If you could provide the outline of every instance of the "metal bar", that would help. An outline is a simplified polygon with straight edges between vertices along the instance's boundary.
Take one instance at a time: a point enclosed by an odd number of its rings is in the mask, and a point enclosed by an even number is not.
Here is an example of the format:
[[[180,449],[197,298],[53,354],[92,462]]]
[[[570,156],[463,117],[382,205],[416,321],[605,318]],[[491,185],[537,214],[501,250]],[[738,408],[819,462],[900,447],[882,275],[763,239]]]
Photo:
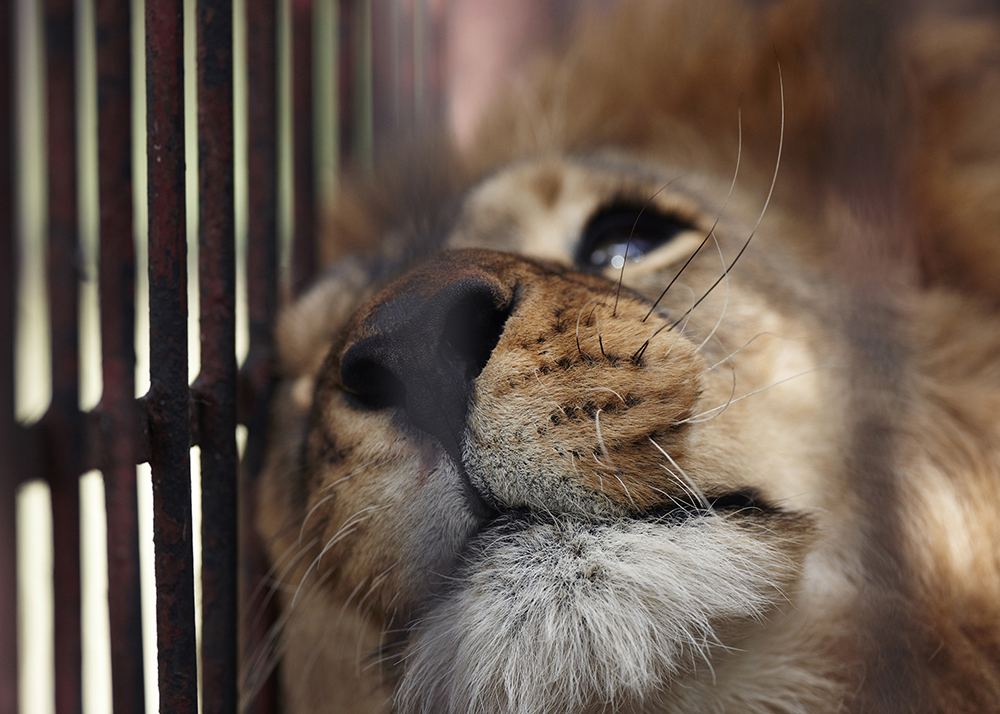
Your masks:
[[[17,282],[17,267],[13,210],[13,180],[14,162],[12,142],[13,120],[13,73],[15,68],[12,30],[14,5],[10,2],[0,10],[0,275],[0,399],[0,712],[16,712],[18,697],[16,557],[16,523],[15,502],[18,479],[14,461],[15,445],[18,431],[14,415],[14,319]]]
[[[408,68],[412,68],[412,62],[408,61],[412,56],[412,42],[402,46],[403,37],[409,39],[413,36],[403,28],[402,13],[398,3],[382,3],[376,2],[371,4],[372,122],[373,146],[382,147],[394,140],[399,140],[401,132],[412,128],[412,114],[408,111],[412,105],[412,99],[405,101],[401,95],[405,80],[404,74]]]
[[[351,165],[359,170],[370,170],[373,164],[374,147],[373,56],[372,16],[373,12],[372,0],[354,0],[351,32],[354,38],[352,50],[352,73],[348,80],[351,84],[352,112],[352,144],[350,149]]]
[[[241,574],[240,579],[243,627],[241,649],[245,657],[261,647],[273,617],[257,617],[261,604],[247,601],[266,574],[266,561],[255,528],[254,486],[262,463],[271,390],[272,325],[277,308],[278,283],[277,212],[277,51],[276,38],[277,0],[246,0],[248,97],[248,203],[254,214],[248,226],[247,288],[250,341],[249,353],[241,374],[239,401],[241,421],[248,426],[249,436],[243,463],[240,503]],[[275,687],[271,683],[252,681],[243,685],[256,691],[244,710],[261,714],[276,711]]]
[[[50,485],[53,516],[53,561],[55,613],[55,701],[57,714],[74,714],[82,710],[80,579],[80,553],[79,476],[83,462],[78,377],[78,237],[74,4],[71,0],[48,0],[45,5],[47,127],[48,233],[47,268],[52,354],[52,402],[43,420],[47,477]]]
[[[394,3],[371,3],[370,15],[371,29],[371,93],[373,145],[383,145],[385,138],[394,134],[398,127],[399,115],[398,96],[395,91],[398,85],[397,48],[393,46],[393,37],[396,33]]]
[[[316,217],[317,209],[313,144],[313,38],[313,9],[311,0],[292,0],[293,113],[294,177],[294,237],[292,257],[292,284],[293,295],[299,295],[309,283],[316,268]]]
[[[150,375],[150,437],[154,511],[154,534],[157,611],[158,676],[161,711],[181,714],[197,711],[197,675],[194,612],[190,472],[190,402],[187,381],[187,297],[185,221],[182,0],[157,0],[146,3],[147,140],[149,205]]]
[[[137,490],[135,465],[138,460],[138,414],[135,403],[135,363],[134,340],[135,267],[133,225],[131,91],[132,73],[130,0],[99,0],[95,6],[98,109],[98,170],[100,213],[100,292],[103,392],[97,411],[98,432],[102,447],[96,459],[104,475],[107,524],[110,632],[111,638],[112,699],[114,711],[141,714],[145,709],[142,651]]]
[[[202,479],[202,709],[205,714],[235,714],[237,710],[237,601],[238,515],[236,422],[234,173],[233,156],[233,77],[232,8],[230,0],[199,0],[197,12],[200,203],[200,239],[199,274],[202,347],[201,372],[194,388],[200,439]]]
[[[403,131],[407,137],[416,137],[418,128],[416,113],[415,91],[416,87],[415,46],[416,18],[416,2],[411,4],[395,3],[394,8],[397,29],[395,31],[397,48],[395,53],[397,84],[395,100],[398,114],[397,131]]]
[[[449,94],[447,65],[448,61],[448,34],[445,8],[438,3],[420,0],[429,27],[425,36],[429,45],[429,49],[426,55],[425,80],[425,97],[423,101],[426,127],[438,126],[444,121],[448,111]]]
[[[355,105],[354,93],[356,92],[356,74],[358,35],[356,31],[358,12],[355,2],[337,2],[339,39],[336,71],[339,115],[338,119],[339,139],[338,153],[344,163],[349,164],[354,154],[356,126],[356,113],[353,109]]]
[[[428,93],[429,57],[433,48],[430,46],[431,26],[427,0],[415,0],[412,8],[413,32],[413,54],[412,58],[413,68],[413,109],[415,120],[415,130],[419,133],[425,131],[429,125],[427,114],[428,106],[427,97]]]
[[[253,220],[248,221],[248,279],[247,283],[250,338],[250,353],[247,360],[247,367],[270,354],[272,323],[277,310],[278,283],[277,278],[277,77],[276,73],[277,59],[276,34],[277,0],[246,0],[247,48],[248,97],[248,204],[253,210]]]

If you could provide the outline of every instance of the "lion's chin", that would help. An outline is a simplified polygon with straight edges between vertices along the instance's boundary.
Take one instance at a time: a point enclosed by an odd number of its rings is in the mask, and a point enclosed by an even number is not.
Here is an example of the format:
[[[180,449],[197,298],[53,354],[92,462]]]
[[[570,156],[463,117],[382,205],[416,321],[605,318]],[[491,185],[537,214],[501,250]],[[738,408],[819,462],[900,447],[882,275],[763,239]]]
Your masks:
[[[593,525],[560,516],[543,521],[511,521],[489,528],[472,543],[459,584],[428,611],[412,630],[396,704],[401,712],[509,712],[521,714],[615,709],[662,696],[665,683],[708,666],[713,650],[726,647],[741,630],[752,627],[785,598],[783,591],[794,578],[794,568],[787,558],[751,538],[740,525],[721,515],[705,514],[674,524],[634,521]]]

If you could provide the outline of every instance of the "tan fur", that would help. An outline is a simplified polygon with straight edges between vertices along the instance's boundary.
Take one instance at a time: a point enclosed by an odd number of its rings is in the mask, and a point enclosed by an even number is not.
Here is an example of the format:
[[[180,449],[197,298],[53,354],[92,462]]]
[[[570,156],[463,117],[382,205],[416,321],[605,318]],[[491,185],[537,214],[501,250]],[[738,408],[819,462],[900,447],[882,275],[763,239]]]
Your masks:
[[[282,608],[275,648],[253,661],[248,688],[279,663],[288,712],[944,712],[1000,711],[1000,352],[1000,133],[1000,24],[994,17],[928,15],[911,8],[789,1],[749,5],[725,2],[628,2],[615,22],[585,21],[566,55],[540,61],[529,84],[515,88],[488,114],[477,147],[459,162],[447,151],[342,194],[326,254],[340,262],[285,314],[277,328],[283,378],[273,408],[273,432],[257,503]],[[620,207],[667,217],[678,233],[619,270],[589,270],[583,240],[596,218]]]

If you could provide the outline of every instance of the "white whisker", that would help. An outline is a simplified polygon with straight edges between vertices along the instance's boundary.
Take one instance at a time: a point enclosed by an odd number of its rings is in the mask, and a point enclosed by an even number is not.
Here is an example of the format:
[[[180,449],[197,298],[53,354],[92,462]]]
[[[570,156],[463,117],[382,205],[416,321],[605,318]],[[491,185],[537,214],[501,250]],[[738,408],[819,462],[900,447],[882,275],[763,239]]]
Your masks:
[[[670,454],[651,438],[648,439],[660,453],[666,458],[677,471],[680,477],[690,490],[690,493],[698,499],[706,511],[713,514],[714,512],[709,501],[703,492],[691,478],[683,471]],[[668,469],[668,472],[676,477],[678,476]]]
[[[699,414],[677,422],[677,424],[690,423],[697,423],[711,419],[716,417],[701,418],[710,413],[726,409],[729,405],[768,390],[797,378],[821,369],[823,367],[814,367],[773,383],[767,386],[731,400],[725,404],[705,411]]]
[[[600,423],[600,414],[602,410],[599,408],[595,414],[595,427],[598,443],[602,453],[608,461],[609,467],[611,463],[611,458],[603,439]]]
[[[278,577],[276,582],[270,589],[270,591],[259,605],[258,612],[254,618],[251,628],[255,629],[265,615],[268,606],[279,589],[279,587],[284,585],[287,576],[309,550],[319,542],[319,537],[313,539],[304,546],[300,546],[298,551],[294,558],[287,564]],[[261,591],[264,586],[263,578],[250,602],[253,602],[257,594]],[[274,570],[274,565],[272,568],[270,572]]]
[[[728,361],[741,352],[752,343],[760,337],[765,336],[778,336],[774,333],[770,332],[761,332],[756,335],[745,343],[735,351],[729,354],[701,372],[702,375],[713,370],[721,364]]]
[[[718,319],[710,332],[698,346],[695,351],[700,352],[717,331],[722,322],[728,307],[730,295],[730,283],[728,270],[724,273],[726,289],[724,303]],[[725,260],[717,239],[712,232],[712,236],[722,264],[725,269]]]
[[[353,469],[349,473],[333,482],[323,487],[320,492],[331,490],[360,472],[369,468],[379,466],[388,462],[388,459],[372,460]],[[303,520],[299,535],[299,541],[302,538],[308,521],[317,509],[336,496],[332,493],[319,500],[309,511]]]
[[[591,387],[593,388],[588,388],[584,391],[606,391],[610,392],[619,398],[620,401],[624,404],[626,404],[626,400],[616,391],[610,388],[606,387]]]
[[[368,506],[358,511],[343,524],[334,536],[329,539],[302,577],[296,590],[289,608],[294,608],[302,587],[311,572],[319,563],[322,558],[335,544],[354,531],[355,526],[369,518],[374,511],[386,509],[390,506]]]

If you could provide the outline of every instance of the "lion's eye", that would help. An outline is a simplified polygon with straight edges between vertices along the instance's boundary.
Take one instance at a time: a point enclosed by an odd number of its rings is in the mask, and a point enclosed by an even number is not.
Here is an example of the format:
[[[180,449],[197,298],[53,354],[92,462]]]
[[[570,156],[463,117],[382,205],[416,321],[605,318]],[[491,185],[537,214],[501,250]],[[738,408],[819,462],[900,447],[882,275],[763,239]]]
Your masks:
[[[651,207],[612,206],[596,213],[584,227],[575,257],[576,264],[583,268],[602,269],[607,267],[620,268],[626,261],[639,262],[649,253],[669,242],[682,232],[695,229],[692,224],[676,216],[662,213]]]

